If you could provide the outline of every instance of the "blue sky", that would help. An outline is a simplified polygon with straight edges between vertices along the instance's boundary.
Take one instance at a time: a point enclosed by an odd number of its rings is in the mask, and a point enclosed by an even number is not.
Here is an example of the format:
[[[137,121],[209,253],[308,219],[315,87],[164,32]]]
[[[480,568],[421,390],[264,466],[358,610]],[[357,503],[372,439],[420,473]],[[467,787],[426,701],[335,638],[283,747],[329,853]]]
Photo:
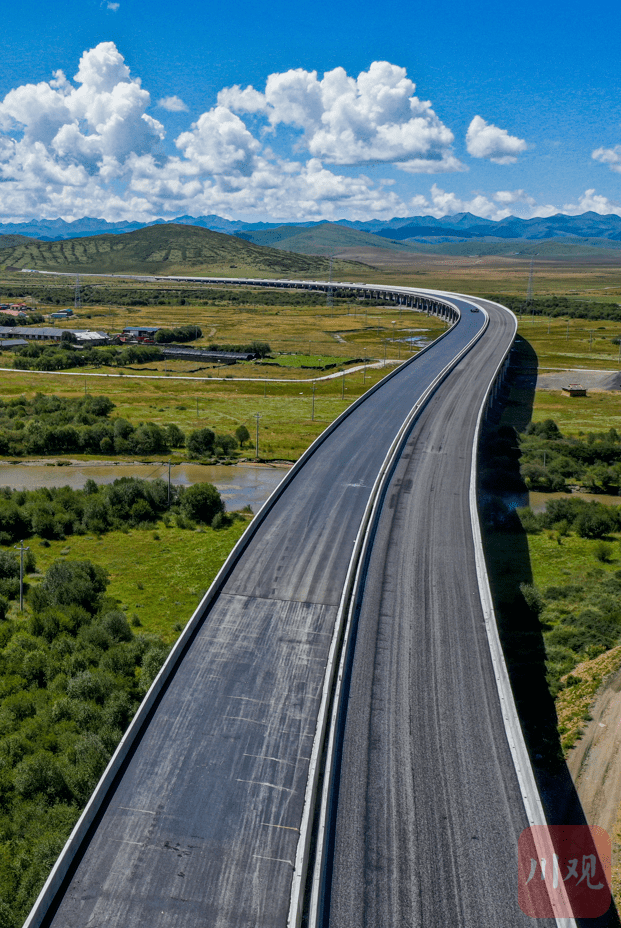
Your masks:
[[[211,214],[251,220],[362,219],[425,214],[439,216],[466,210],[491,218],[585,212],[621,213],[621,74],[618,64],[620,3],[603,0],[589,7],[573,2],[494,4],[487,2],[317,2],[309,4],[250,2],[223,3],[68,0],[55,4],[33,0],[3,10],[2,68],[0,72],[0,221],[94,215],[112,220]]]

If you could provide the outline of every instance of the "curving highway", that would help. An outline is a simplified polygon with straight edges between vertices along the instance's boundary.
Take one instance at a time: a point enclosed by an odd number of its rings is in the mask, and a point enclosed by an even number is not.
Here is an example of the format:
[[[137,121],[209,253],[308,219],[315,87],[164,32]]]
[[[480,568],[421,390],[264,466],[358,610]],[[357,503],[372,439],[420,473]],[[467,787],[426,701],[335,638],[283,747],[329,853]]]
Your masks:
[[[353,548],[371,489],[395,435],[425,389],[458,354],[480,337],[421,413],[393,479],[374,544],[367,579],[347,711],[327,905],[330,926],[515,926],[527,923],[513,905],[515,840],[526,820],[505,735],[479,607],[467,502],[471,449],[477,414],[497,365],[513,340],[512,319],[490,303],[490,323],[465,300],[452,296],[449,301],[461,311],[461,319],[447,334],[368,394],[308,456],[237,555],[221,589],[207,597],[174,655],[172,670],[142,725],[130,732],[130,749],[96,809],[66,852],[26,924],[73,928],[285,928],[305,817],[305,799],[328,660]]]
[[[416,422],[387,490],[367,569],[348,696],[337,791],[333,849],[323,922],[332,928],[408,926],[467,928],[516,928],[532,924],[517,902],[517,837],[529,824],[506,736],[479,594],[469,502],[472,438],[488,382],[485,373],[505,344],[511,319],[491,304],[484,304],[490,315],[489,335],[474,352],[461,361],[435,393]]]

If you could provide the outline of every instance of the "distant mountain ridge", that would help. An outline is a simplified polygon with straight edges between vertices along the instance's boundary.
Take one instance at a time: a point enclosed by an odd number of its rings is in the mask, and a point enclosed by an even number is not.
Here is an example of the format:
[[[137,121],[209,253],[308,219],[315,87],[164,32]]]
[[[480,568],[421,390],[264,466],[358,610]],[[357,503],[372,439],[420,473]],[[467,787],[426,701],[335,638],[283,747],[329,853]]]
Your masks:
[[[198,216],[181,216],[171,220],[159,219],[150,223],[124,221],[114,222],[88,217],[72,221],[44,219],[21,223],[0,223],[0,236],[19,235],[46,241],[56,241],[95,235],[125,233],[157,225],[173,224],[194,226],[252,240],[251,232],[261,233],[284,228],[312,229],[317,227],[338,226],[401,243],[416,242],[465,242],[475,239],[495,240],[502,239],[537,241],[564,238],[596,239],[609,242],[612,248],[616,242],[621,242],[621,217],[614,215],[601,215],[594,212],[587,212],[578,216],[559,214],[544,218],[524,219],[510,217],[497,221],[481,218],[468,213],[460,213],[438,219],[429,216],[397,217],[387,220],[352,221],[348,220],[292,223],[248,222],[226,219],[216,215]]]

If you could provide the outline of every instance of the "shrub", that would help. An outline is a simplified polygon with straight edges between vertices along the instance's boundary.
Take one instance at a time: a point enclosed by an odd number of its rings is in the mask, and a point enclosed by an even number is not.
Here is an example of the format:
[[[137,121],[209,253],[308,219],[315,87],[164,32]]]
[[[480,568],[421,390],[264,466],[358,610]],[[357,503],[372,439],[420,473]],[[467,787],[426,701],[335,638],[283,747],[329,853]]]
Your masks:
[[[606,563],[610,562],[612,556],[613,548],[611,544],[600,540],[594,546],[593,552],[596,559],[602,563]]]
[[[103,628],[109,634],[113,641],[120,642],[125,642],[130,641],[133,637],[128,621],[124,613],[119,610],[113,610],[104,615],[101,622]]]
[[[187,440],[187,449],[190,457],[199,457],[212,453],[214,446],[215,434],[211,429],[205,428],[199,430],[195,430],[191,432]]]
[[[606,510],[602,504],[594,503],[590,503],[578,517],[575,524],[576,531],[581,537],[589,539],[599,539],[606,535],[615,528],[615,520]]]
[[[520,590],[529,609],[538,615],[542,612],[545,605],[543,597],[539,589],[534,584],[520,583]]]
[[[193,485],[186,489],[181,500],[182,513],[194,521],[204,524],[211,524],[217,513],[224,512],[224,504],[216,487],[208,483],[201,483]]]
[[[538,534],[541,530],[541,521],[529,506],[525,507],[519,508],[516,511],[517,514],[523,529],[528,534]]]

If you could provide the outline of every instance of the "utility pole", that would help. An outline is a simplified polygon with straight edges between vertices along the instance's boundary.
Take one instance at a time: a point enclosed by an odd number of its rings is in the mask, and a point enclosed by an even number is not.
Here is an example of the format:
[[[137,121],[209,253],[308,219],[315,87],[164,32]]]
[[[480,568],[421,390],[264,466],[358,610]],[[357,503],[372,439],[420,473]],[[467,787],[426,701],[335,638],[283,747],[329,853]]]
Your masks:
[[[79,276],[77,276],[76,279],[74,295],[74,312],[77,313],[81,308],[80,282]]]
[[[366,384],[366,380],[367,360],[367,350],[368,349],[364,348],[364,352],[363,373],[363,384]]]
[[[259,421],[262,416],[258,413],[254,414],[256,422],[256,430],[255,453],[255,460],[259,461],[258,460],[259,456]]]
[[[170,509],[171,501],[171,462],[169,458],[168,467],[168,495],[167,499],[168,505],[168,509]]]
[[[24,551],[30,550],[30,547],[24,547],[23,539],[19,545],[14,545],[14,548],[19,548],[20,552],[20,612],[23,612],[23,586],[24,564]]]
[[[314,421],[315,409],[315,394],[316,384],[317,383],[313,382],[312,401],[312,421]]]
[[[196,414],[197,420],[199,417],[199,400],[197,396],[196,401]]]
[[[343,372],[342,379],[342,399],[344,399],[345,385],[345,372]]]

